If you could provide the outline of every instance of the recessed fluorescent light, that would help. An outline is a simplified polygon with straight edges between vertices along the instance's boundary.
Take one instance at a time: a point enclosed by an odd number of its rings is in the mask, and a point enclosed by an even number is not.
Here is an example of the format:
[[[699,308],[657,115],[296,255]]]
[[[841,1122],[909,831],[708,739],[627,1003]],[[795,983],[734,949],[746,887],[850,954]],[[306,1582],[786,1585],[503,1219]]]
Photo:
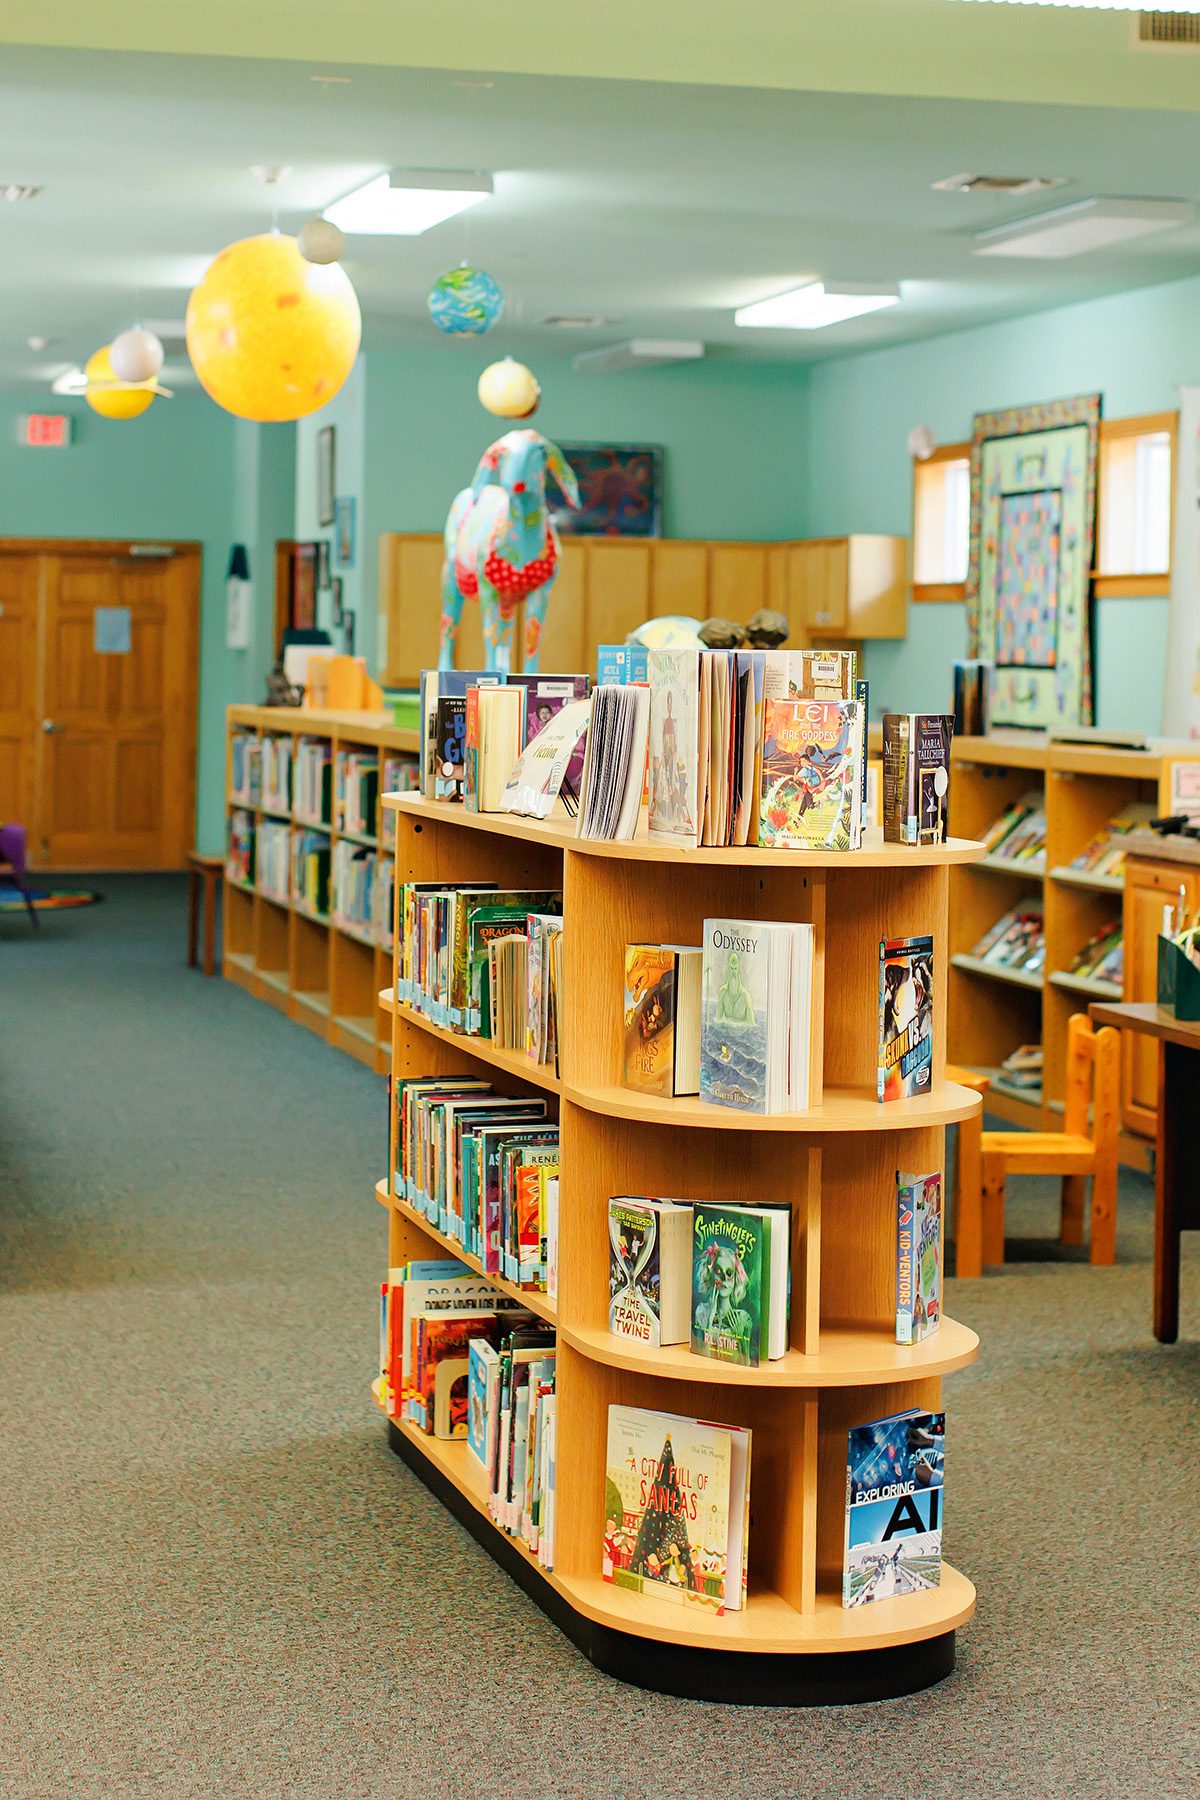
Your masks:
[[[380,175],[324,209],[324,217],[348,234],[393,235],[418,235],[487,198],[494,191],[491,175],[458,171],[421,171],[397,169]]]
[[[965,193],[1000,193],[1017,196],[1046,190],[1064,185],[1067,178],[1036,176],[995,176],[965,173],[935,181],[931,186],[932,190]]]
[[[1195,207],[1182,201],[1092,198],[976,234],[975,254],[1021,258],[1054,259],[1074,256],[1187,224],[1195,218]]]
[[[86,375],[82,368],[74,367],[61,372],[51,383],[52,391],[56,394],[63,395],[80,394],[86,391],[88,384]]]
[[[581,314],[549,315],[540,320],[542,325],[562,330],[584,330],[604,328],[612,325],[615,321],[604,314]]]
[[[735,326],[794,329],[819,329],[896,304],[901,298],[899,285],[882,283],[814,282],[739,308],[734,313]]]

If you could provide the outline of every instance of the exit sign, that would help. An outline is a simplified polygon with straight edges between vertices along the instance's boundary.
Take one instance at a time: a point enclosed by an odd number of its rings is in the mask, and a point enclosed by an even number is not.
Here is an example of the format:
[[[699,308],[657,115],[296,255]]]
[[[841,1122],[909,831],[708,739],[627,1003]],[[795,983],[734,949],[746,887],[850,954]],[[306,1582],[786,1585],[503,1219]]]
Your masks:
[[[71,440],[71,416],[66,414],[31,414],[21,417],[19,429],[19,442],[30,447],[67,447]]]

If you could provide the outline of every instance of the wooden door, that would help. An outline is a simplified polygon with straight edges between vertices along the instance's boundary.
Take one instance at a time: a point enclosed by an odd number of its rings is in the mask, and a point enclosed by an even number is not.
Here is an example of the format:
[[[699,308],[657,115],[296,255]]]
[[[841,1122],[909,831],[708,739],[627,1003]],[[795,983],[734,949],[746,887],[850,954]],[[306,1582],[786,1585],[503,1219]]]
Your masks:
[[[40,721],[37,692],[39,577],[38,559],[24,554],[0,551],[0,820],[24,824],[31,837],[30,852],[36,854],[37,845],[32,836],[34,826],[37,731]]]
[[[42,865],[89,870],[181,867],[194,839],[195,751],[198,631],[199,555],[190,545],[167,555],[141,558],[129,555],[125,546],[95,545],[77,550],[65,545],[40,557],[41,716],[36,741],[35,851]]]

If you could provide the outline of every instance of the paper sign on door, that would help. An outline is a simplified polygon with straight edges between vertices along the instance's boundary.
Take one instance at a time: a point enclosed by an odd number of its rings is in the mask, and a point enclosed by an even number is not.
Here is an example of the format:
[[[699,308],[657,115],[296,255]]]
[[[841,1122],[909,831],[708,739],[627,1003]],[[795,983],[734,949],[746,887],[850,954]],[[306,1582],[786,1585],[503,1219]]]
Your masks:
[[[94,651],[99,654],[128,654],[131,650],[131,611],[129,607],[97,607],[94,611]]]

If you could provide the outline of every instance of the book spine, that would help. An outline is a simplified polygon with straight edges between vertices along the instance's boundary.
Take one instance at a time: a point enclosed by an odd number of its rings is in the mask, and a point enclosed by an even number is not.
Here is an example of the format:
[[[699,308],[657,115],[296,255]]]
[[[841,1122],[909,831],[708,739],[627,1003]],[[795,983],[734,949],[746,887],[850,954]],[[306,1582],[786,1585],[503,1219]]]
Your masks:
[[[898,1344],[909,1345],[913,1340],[914,1289],[915,1269],[915,1221],[914,1198],[911,1186],[900,1182],[897,1188],[897,1276],[895,1337]]]

